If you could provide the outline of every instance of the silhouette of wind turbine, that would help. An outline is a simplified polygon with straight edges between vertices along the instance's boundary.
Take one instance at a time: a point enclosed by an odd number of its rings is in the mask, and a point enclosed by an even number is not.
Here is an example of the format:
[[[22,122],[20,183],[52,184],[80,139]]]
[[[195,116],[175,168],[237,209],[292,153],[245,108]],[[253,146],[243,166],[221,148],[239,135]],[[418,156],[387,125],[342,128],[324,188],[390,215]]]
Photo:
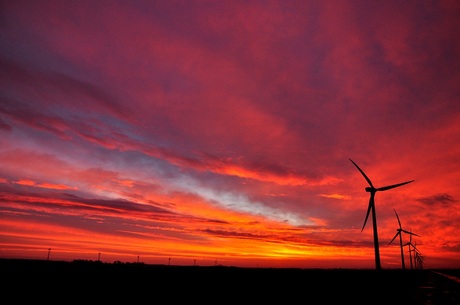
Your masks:
[[[378,236],[376,217],[375,206],[374,198],[377,191],[383,191],[387,190],[407,184],[412,182],[415,180],[408,181],[401,183],[396,184],[377,188],[374,187],[371,181],[359,166],[351,159],[350,160],[361,173],[369,184],[369,187],[365,187],[365,191],[370,193],[370,198],[368,207],[364,223],[361,231],[363,231],[367,221],[370,212],[372,211],[373,228],[375,260],[376,268],[377,270],[381,270]]]
[[[411,269],[413,269],[413,256],[412,252],[414,252],[414,256],[415,256],[415,252],[418,252],[418,250],[414,244],[412,242],[412,235],[410,235],[409,243],[408,241],[404,246],[408,246],[408,250],[410,258],[410,261]],[[414,258],[415,260],[415,257]]]
[[[410,247],[412,247],[412,250],[409,251],[413,252],[413,258],[415,266],[415,269],[419,269],[419,263],[422,257],[420,252],[417,248],[416,246],[416,242],[415,240],[415,244],[411,244]]]
[[[423,261],[424,257],[418,252],[416,252],[416,263],[417,269],[423,269]]]
[[[400,247],[401,256],[402,266],[403,271],[405,268],[404,253],[403,249],[402,236],[402,232],[403,232],[410,235],[420,236],[416,234],[406,230],[402,229],[401,223],[398,215],[395,209],[394,210],[398,221],[399,227],[397,230],[397,232],[393,238],[388,244],[389,245],[395,240],[398,235],[399,235]]]

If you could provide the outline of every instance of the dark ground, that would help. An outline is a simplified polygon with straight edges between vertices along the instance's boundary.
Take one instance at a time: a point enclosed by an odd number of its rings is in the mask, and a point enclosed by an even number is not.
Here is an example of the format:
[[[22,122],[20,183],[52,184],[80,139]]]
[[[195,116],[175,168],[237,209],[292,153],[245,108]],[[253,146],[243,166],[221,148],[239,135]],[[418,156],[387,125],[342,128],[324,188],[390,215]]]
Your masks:
[[[393,269],[377,271],[370,269],[302,269],[222,267],[149,265],[133,263],[105,263],[94,261],[78,261],[68,262],[56,261],[0,259],[1,293],[2,299],[14,304],[36,302],[52,304],[57,303],[62,304],[71,302],[102,303],[155,304],[194,302],[214,304],[236,302],[242,303],[261,302],[288,304],[351,304],[460,305],[460,283],[439,274],[437,272],[453,275],[460,279],[460,269],[426,270],[405,270]]]

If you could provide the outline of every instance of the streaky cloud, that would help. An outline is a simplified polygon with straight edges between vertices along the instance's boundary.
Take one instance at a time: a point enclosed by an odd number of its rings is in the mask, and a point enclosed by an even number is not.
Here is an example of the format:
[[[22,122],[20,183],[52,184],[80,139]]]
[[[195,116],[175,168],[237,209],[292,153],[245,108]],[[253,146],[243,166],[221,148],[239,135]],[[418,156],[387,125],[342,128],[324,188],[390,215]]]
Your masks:
[[[458,200],[456,200],[450,195],[446,193],[441,193],[435,195],[424,197],[417,198],[416,200],[424,204],[431,205],[450,205],[456,202],[458,202]]]

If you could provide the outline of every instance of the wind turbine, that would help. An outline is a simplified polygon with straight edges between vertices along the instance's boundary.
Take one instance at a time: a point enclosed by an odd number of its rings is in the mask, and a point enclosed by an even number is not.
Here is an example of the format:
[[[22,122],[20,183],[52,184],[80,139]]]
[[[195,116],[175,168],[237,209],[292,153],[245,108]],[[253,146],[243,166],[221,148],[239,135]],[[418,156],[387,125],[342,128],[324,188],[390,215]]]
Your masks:
[[[383,191],[404,185],[413,182],[414,180],[407,181],[402,183],[376,188],[373,185],[371,181],[367,176],[355,162],[351,158],[350,160],[361,173],[369,184],[369,187],[365,187],[365,191],[370,193],[370,198],[368,207],[364,223],[361,231],[363,231],[367,221],[370,212],[372,211],[373,229],[375,257],[376,270],[381,270],[379,247],[377,226],[374,197],[377,191]]]
[[[414,258],[415,269],[423,269],[423,257],[420,252],[417,248],[416,245],[416,241],[414,246],[413,244],[412,247],[412,251],[414,256],[413,260]]]
[[[415,261],[415,252],[418,252],[418,250],[414,244],[412,242],[412,235],[410,235],[410,237],[409,242],[405,243],[404,246],[408,246],[408,253],[409,253],[411,269],[413,269],[413,256]],[[414,255],[413,253],[414,251]]]
[[[420,236],[416,234],[406,230],[402,229],[401,223],[398,215],[395,209],[394,210],[398,221],[399,227],[397,230],[397,232],[393,238],[388,244],[389,245],[395,240],[398,235],[399,235],[400,247],[402,264],[402,268],[404,271],[405,267],[404,254],[403,249],[402,236],[402,232],[403,232],[410,235]]]

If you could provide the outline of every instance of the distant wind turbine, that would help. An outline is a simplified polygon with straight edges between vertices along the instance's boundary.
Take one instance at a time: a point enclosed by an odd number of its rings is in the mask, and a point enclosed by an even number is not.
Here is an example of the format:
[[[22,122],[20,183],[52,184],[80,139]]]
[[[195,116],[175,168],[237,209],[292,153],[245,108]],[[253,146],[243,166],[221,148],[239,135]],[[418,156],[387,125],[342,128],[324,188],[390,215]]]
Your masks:
[[[368,207],[364,223],[361,231],[363,231],[367,221],[370,212],[372,211],[373,229],[375,257],[376,270],[381,270],[378,236],[376,216],[375,208],[375,204],[374,200],[376,191],[383,191],[404,185],[412,182],[415,180],[407,181],[402,183],[376,188],[373,185],[371,181],[367,176],[355,162],[351,158],[350,160],[361,173],[364,177],[370,186],[365,188],[365,191],[370,193],[370,198]]]
[[[411,269],[413,269],[413,255],[415,261],[415,252],[418,252],[418,250],[414,244],[412,242],[412,235],[410,235],[410,237],[409,242],[405,243],[404,246],[408,246],[408,249],[410,260]],[[413,251],[414,253],[414,254],[412,253]]]
[[[398,221],[399,227],[397,230],[397,232],[393,238],[388,244],[389,245],[395,240],[398,235],[399,235],[400,247],[401,254],[402,268],[404,271],[405,267],[404,254],[403,250],[402,233],[403,232],[410,235],[420,236],[416,234],[406,230],[402,229],[401,223],[398,215],[395,209],[394,210]]]
[[[422,257],[420,251],[417,249],[416,244],[416,240],[414,245],[412,242],[409,246],[409,252],[412,253],[413,251],[413,258],[415,267],[413,268],[418,269],[419,269],[420,266],[419,263],[420,262]]]
[[[413,246],[414,258],[415,268],[418,269],[423,269],[423,257],[420,252],[416,247],[416,245],[415,245]],[[416,244],[416,242],[414,243]]]

